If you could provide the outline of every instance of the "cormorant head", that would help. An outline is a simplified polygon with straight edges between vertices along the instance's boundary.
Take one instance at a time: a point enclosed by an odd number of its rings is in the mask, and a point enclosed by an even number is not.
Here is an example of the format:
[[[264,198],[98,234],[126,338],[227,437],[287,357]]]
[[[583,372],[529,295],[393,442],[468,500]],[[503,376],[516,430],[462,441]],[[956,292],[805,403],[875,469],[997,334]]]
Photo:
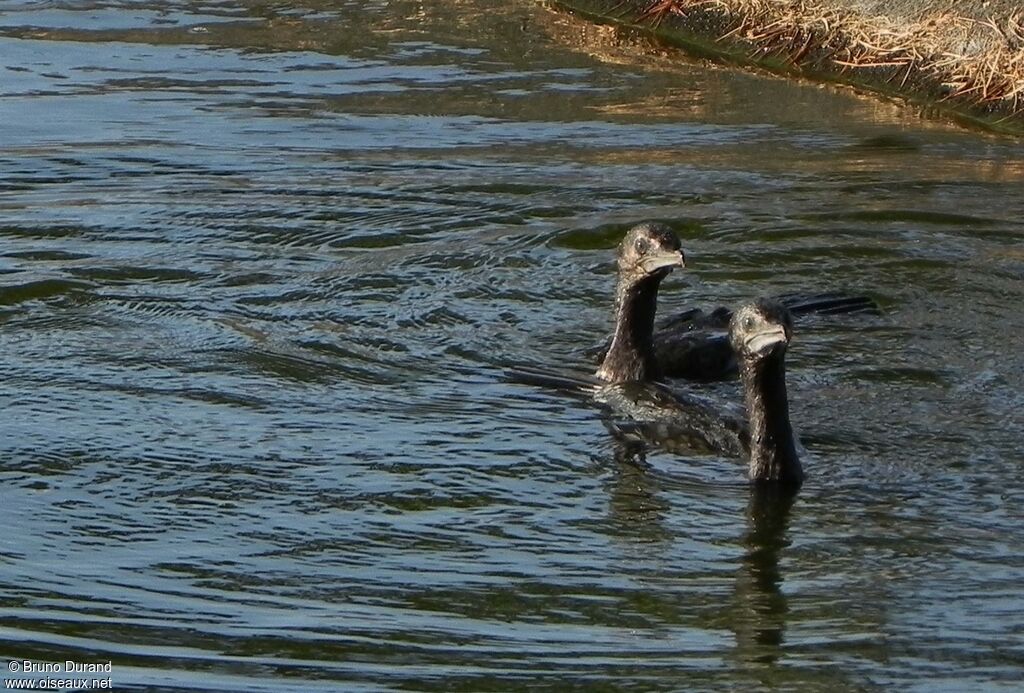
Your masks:
[[[774,354],[783,354],[792,337],[792,317],[788,309],[779,302],[768,299],[759,299],[758,301],[744,305],[735,312],[730,322],[729,333],[731,343],[734,349],[743,361],[756,363]]]
[[[685,259],[679,239],[667,225],[656,223],[644,223],[635,226],[629,230],[619,246],[618,257],[619,276],[632,283],[651,277],[663,278],[676,267],[685,267]]]

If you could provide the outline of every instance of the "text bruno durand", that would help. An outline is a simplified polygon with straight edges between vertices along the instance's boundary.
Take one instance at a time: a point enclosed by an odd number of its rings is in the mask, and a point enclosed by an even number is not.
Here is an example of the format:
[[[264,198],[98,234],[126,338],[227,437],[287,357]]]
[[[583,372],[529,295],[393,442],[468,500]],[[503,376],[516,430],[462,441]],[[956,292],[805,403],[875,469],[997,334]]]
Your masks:
[[[82,662],[70,660],[56,662],[21,659],[12,659],[7,662],[4,680],[4,690],[75,690],[112,689],[112,665],[111,661],[101,662]]]

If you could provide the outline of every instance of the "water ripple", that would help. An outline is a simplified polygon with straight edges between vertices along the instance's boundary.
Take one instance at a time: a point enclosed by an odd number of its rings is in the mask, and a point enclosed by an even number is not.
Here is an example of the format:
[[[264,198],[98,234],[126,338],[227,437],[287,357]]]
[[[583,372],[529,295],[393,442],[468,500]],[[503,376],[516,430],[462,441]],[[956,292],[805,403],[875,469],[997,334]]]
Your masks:
[[[11,5],[0,19],[0,46],[6,59],[0,106],[0,407],[5,412],[0,460],[2,648],[18,659],[112,661],[114,688],[245,691],[606,687],[650,690],[764,688],[863,690],[924,687],[1013,687],[1018,673],[1022,565],[1009,538],[1020,534],[1023,361],[1012,346],[1024,327],[1019,309],[1023,170],[1016,144],[958,131],[855,96],[686,62],[637,36],[601,32],[537,4],[406,2],[391,3]],[[690,265],[664,283],[659,310],[732,305],[756,295],[833,290],[870,294],[882,316],[821,319],[801,326],[789,354],[791,408],[809,454],[807,485],[792,503],[748,489],[740,461],[652,449],[643,461],[624,459],[588,398],[505,381],[510,363],[584,374],[593,368],[584,353],[611,330],[615,244],[636,220],[667,222],[681,235]],[[736,399],[735,383],[706,388],[708,397]]]

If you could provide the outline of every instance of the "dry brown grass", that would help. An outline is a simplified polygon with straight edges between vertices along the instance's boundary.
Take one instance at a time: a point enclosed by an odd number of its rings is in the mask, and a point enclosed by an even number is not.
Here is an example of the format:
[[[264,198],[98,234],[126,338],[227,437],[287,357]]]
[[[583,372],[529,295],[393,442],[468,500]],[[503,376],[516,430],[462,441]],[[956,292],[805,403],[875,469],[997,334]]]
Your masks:
[[[1014,9],[1000,17],[974,18],[955,13],[945,4],[902,24],[888,17],[824,3],[817,0],[656,0],[641,5],[641,18],[658,25],[671,16],[685,23],[718,28],[717,41],[731,41],[750,49],[752,59],[776,58],[801,71],[836,71],[866,82],[883,80],[903,92],[908,87],[927,90],[939,99],[956,101],[990,113],[1016,118],[1024,114],[1024,10]]]

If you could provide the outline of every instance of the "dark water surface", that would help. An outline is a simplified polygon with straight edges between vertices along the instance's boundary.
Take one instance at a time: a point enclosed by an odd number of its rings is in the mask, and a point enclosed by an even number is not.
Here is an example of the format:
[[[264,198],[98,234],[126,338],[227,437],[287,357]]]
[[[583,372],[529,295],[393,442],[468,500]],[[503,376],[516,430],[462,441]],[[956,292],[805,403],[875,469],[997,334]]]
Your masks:
[[[599,686],[645,690],[1018,690],[1024,672],[1024,394],[1024,165],[1021,144],[920,119],[909,111],[842,92],[701,66],[520,0],[389,2],[0,2],[0,654],[16,659],[112,661],[116,689],[270,691],[402,688],[483,690]],[[503,381],[500,366],[518,362],[585,372],[582,352],[610,330],[611,247],[630,222],[661,219],[680,230],[692,269],[667,281],[662,309],[735,302],[764,293],[834,289],[869,292],[884,308],[883,317],[819,321],[798,332],[790,357],[793,417],[810,452],[808,483],[792,505],[751,495],[736,460],[652,453],[647,470],[620,463],[591,403]]]

